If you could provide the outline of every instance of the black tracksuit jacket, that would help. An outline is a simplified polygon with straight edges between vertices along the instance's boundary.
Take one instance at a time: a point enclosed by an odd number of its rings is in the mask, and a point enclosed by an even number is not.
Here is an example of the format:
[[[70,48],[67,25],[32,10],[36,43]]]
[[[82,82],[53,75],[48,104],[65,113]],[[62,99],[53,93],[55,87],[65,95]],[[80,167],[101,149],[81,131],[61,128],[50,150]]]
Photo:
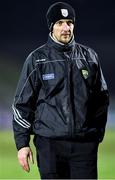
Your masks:
[[[106,82],[105,82],[97,55],[94,50],[88,47],[79,44],[74,41],[74,38],[68,45],[63,45],[54,41],[49,34],[48,42],[34,51],[29,55],[24,64],[17,88],[12,109],[13,107],[13,128],[16,145],[18,149],[29,145],[30,137],[31,134],[38,134],[41,136],[58,139],[76,139],[79,141],[96,141],[101,142],[104,136],[106,122],[107,120],[107,112],[109,101],[109,97]]]

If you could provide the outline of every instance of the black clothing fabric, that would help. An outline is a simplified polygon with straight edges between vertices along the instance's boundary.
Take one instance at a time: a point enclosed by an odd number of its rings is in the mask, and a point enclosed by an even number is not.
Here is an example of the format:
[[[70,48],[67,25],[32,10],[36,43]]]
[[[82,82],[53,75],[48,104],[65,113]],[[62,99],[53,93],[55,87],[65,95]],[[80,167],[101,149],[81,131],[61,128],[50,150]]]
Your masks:
[[[57,2],[55,3],[49,7],[49,8],[46,15],[47,23],[50,30],[51,32],[53,27],[53,26],[58,20],[63,19],[70,19],[74,22],[72,23],[75,23],[75,15],[76,17],[74,9],[68,4],[64,2]]]
[[[57,139],[76,139],[80,141],[96,141],[100,142],[103,140],[107,118],[107,111],[109,102],[109,98],[107,86],[103,76],[98,57],[94,50],[90,48],[77,43],[76,43],[74,39],[68,44],[64,45],[60,43],[56,43],[52,38],[50,34],[47,43],[34,51],[30,54],[24,64],[16,92],[13,105],[13,125],[14,135],[16,143],[17,149],[27,146],[29,146],[30,134],[38,134],[41,136]]]
[[[41,177],[41,179],[97,179],[97,161],[98,143],[96,142],[79,142],[75,140],[56,140],[39,136],[37,135],[34,140],[35,146],[36,146],[37,158],[38,165]]]

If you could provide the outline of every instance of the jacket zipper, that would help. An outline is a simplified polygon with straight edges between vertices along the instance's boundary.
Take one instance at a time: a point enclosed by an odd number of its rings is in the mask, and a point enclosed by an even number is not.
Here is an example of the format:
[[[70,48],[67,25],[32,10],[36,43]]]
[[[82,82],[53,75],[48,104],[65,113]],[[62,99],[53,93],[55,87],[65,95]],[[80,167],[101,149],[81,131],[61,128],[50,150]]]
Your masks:
[[[74,133],[74,125],[73,116],[71,104],[71,99],[70,84],[70,78],[71,64],[71,60],[69,56],[65,55],[67,60],[67,64],[66,62],[67,66],[67,91],[69,95],[68,101],[69,109],[69,114],[68,112],[69,116],[68,118],[69,118],[68,122],[69,132],[69,137],[73,137]]]

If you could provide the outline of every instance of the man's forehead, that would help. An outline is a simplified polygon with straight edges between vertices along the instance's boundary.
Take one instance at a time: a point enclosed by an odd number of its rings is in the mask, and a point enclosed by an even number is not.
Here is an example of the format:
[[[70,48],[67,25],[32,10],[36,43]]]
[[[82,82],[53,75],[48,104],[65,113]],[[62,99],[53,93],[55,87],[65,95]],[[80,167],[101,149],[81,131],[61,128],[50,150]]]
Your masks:
[[[73,20],[71,19],[61,19],[56,22],[56,23],[61,21],[62,22],[66,22],[70,21],[73,22]]]

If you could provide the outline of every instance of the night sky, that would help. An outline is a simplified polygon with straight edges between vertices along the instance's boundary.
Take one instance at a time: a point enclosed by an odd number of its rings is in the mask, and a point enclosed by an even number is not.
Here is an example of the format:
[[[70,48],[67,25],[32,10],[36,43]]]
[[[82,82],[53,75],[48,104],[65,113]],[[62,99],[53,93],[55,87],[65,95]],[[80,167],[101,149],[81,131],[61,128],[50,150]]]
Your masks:
[[[45,16],[48,8],[52,3],[57,2],[56,0],[43,0],[15,1],[11,0],[9,1],[3,0],[5,1],[1,1],[0,8],[0,57],[6,57],[6,63],[12,59],[12,61],[17,61],[17,63],[23,63],[28,54],[32,51],[39,46],[43,44],[47,41],[47,37],[49,32],[48,29]],[[95,49],[99,56],[102,66],[103,71],[108,84],[109,89],[111,94],[115,94],[114,72],[115,72],[115,29],[115,0],[65,0],[64,2],[70,3],[74,8],[76,12],[75,37],[76,41],[80,43],[91,47]]]

